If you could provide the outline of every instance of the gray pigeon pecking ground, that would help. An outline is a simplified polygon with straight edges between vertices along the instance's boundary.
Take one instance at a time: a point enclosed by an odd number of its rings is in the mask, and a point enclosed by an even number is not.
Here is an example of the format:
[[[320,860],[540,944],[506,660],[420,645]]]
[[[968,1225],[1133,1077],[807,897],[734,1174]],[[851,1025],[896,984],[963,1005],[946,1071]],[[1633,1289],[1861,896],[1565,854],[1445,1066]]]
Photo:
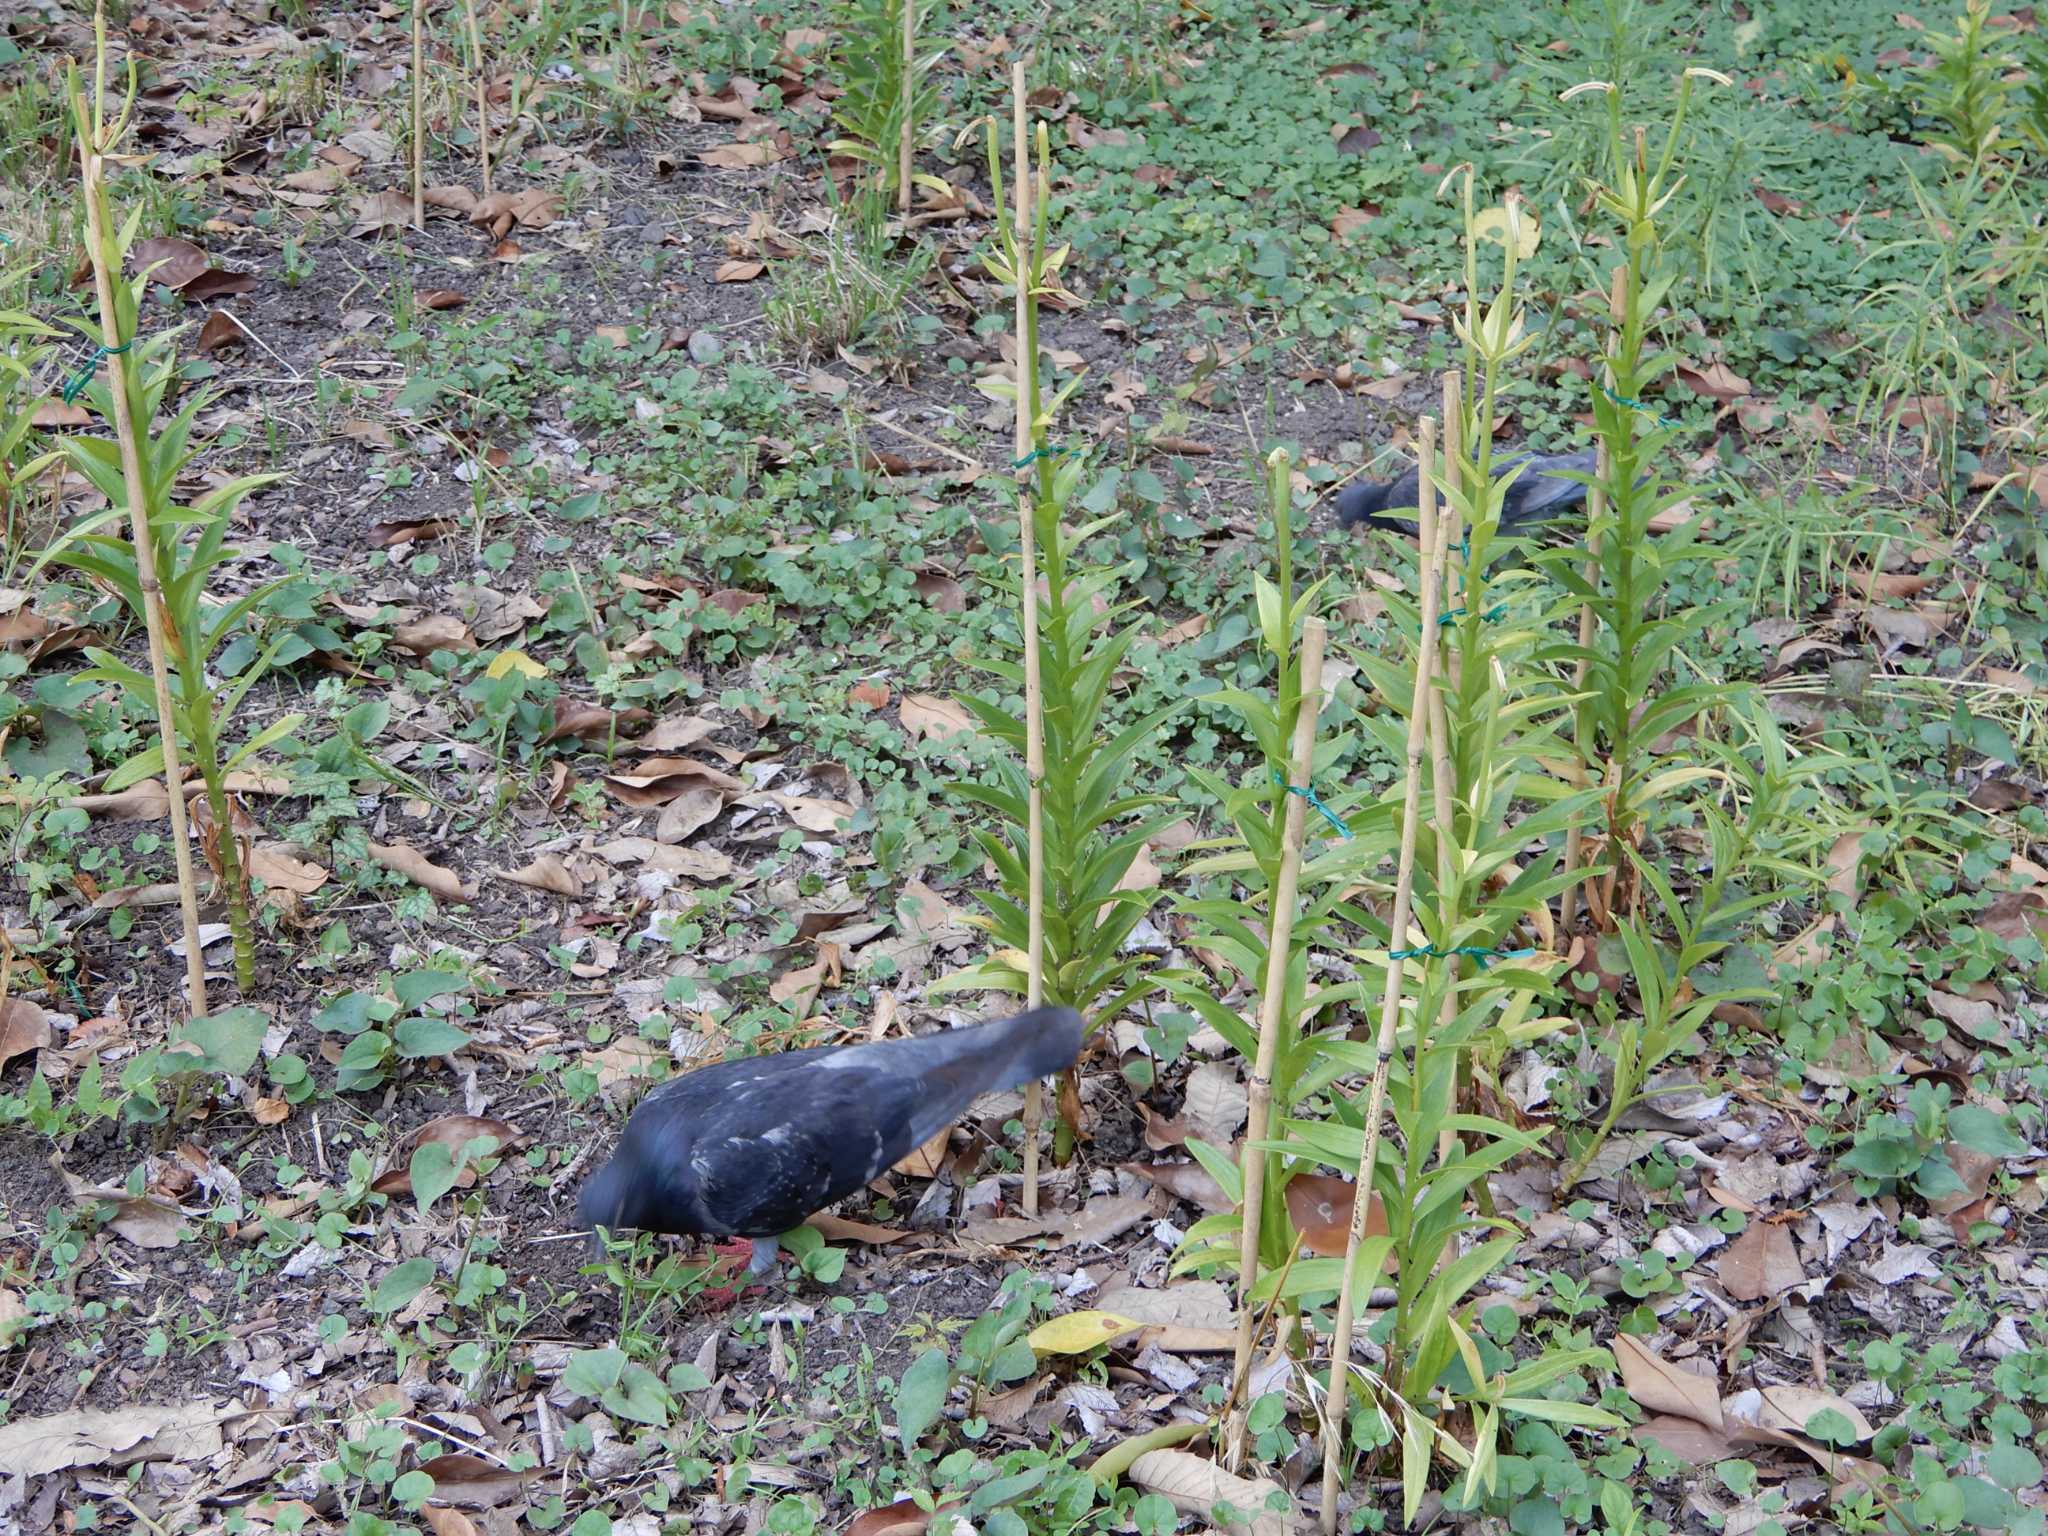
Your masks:
[[[1083,1043],[1084,1020],[1070,1008],[1044,1007],[1007,1019],[910,1038],[847,1046],[813,1048],[720,1062],[656,1087],[633,1112],[613,1158],[588,1181],[578,1199],[578,1219],[585,1229],[623,1229],[753,1240],[748,1276],[760,1277],[777,1263],[777,1238],[813,1214],[858,1190],[953,1123],[979,1097],[1051,1076],[1074,1064]]]
[[[1595,449],[1568,454],[1512,456],[1493,466],[1496,479],[1519,465],[1528,464],[1508,490],[1500,521],[1502,533],[1519,533],[1583,507],[1587,486],[1570,475],[1593,475],[1598,460]],[[1338,494],[1335,511],[1340,524],[1347,528],[1365,526],[1413,535],[1419,486],[1419,470],[1412,468],[1394,481],[1355,483]]]

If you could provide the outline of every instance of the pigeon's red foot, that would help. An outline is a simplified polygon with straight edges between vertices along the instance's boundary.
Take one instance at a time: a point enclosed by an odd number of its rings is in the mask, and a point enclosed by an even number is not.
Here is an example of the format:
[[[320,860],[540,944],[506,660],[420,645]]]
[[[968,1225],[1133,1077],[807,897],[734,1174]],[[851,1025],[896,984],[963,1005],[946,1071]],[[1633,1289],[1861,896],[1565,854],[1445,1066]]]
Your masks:
[[[746,1274],[754,1252],[752,1241],[743,1237],[733,1237],[716,1242],[711,1246],[715,1256],[707,1272],[730,1281],[740,1281]],[[732,1283],[708,1288],[698,1293],[695,1302],[699,1311],[710,1313],[727,1311],[745,1297],[766,1294],[763,1286]]]
[[[704,1313],[718,1313],[730,1310],[743,1299],[759,1297],[766,1294],[766,1288],[758,1285],[750,1286],[723,1286],[709,1288],[699,1293],[695,1300],[696,1309]]]

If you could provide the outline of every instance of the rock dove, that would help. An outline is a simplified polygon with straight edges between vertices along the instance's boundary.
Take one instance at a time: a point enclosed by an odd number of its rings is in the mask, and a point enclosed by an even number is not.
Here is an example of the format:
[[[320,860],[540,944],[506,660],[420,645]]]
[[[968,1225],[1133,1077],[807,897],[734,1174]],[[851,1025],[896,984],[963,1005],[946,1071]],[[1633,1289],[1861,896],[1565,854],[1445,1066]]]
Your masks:
[[[1573,454],[1547,455],[1520,454],[1506,459],[1494,466],[1495,479],[1521,464],[1530,464],[1508,489],[1499,527],[1503,532],[1518,533],[1532,526],[1556,519],[1583,505],[1587,488],[1583,481],[1567,478],[1574,474],[1593,475],[1597,462],[1596,450],[1588,449]],[[1337,496],[1336,513],[1339,523],[1346,528],[1365,526],[1413,534],[1419,484],[1419,471],[1413,468],[1392,482],[1359,482],[1348,487]],[[1404,515],[1387,517],[1389,510]]]
[[[1007,1019],[910,1038],[847,1046],[813,1048],[716,1063],[654,1088],[632,1114],[613,1158],[588,1181],[578,1198],[578,1222],[586,1228],[623,1228],[754,1240],[749,1276],[760,1277],[777,1263],[777,1236],[865,1185],[950,1125],[979,1097],[1054,1075],[1076,1061],[1083,1043],[1084,1020],[1068,1007],[1044,1007]]]

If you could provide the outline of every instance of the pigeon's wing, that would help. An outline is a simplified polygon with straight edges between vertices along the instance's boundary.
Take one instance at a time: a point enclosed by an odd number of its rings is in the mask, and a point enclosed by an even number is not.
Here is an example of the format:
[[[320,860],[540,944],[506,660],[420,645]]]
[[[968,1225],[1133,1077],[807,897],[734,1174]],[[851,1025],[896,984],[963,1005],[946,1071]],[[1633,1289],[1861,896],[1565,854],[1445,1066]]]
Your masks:
[[[1590,475],[1595,472],[1597,460],[1593,452],[1538,458],[1525,469],[1510,489],[1503,515],[1506,521],[1525,521],[1560,512],[1583,501],[1588,490],[1584,481],[1570,477],[1577,475]]]
[[[763,1073],[735,1087],[700,1118],[689,1164],[699,1209],[719,1235],[773,1236],[799,1225],[807,1216],[850,1195],[915,1148],[912,1127],[921,1083],[915,1076],[833,1064],[850,1053],[830,1052]]]

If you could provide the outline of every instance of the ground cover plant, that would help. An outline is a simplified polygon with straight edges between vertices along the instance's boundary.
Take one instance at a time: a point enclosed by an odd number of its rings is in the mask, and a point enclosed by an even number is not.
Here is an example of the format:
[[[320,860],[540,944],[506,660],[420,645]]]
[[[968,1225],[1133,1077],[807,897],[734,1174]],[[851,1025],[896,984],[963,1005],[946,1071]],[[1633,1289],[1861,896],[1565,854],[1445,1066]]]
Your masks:
[[[1348,7],[1289,0],[495,6],[135,3],[22,10],[0,33],[0,834],[0,1528],[30,1532],[992,1531],[2023,1532],[2043,1529],[2044,779],[2048,620],[2048,47],[2033,9],[1983,5]],[[735,1302],[722,1256],[656,1233],[585,1242],[574,1198],[648,1087],[709,1060],[948,1027],[1007,1009],[1009,991],[1082,1009],[1090,1045],[1044,1095],[1003,1094],[784,1243],[780,1270]],[[1504,521],[1519,454],[1588,451],[1594,467],[1551,525]],[[1423,463],[1415,535],[1337,528],[1333,493]]]

